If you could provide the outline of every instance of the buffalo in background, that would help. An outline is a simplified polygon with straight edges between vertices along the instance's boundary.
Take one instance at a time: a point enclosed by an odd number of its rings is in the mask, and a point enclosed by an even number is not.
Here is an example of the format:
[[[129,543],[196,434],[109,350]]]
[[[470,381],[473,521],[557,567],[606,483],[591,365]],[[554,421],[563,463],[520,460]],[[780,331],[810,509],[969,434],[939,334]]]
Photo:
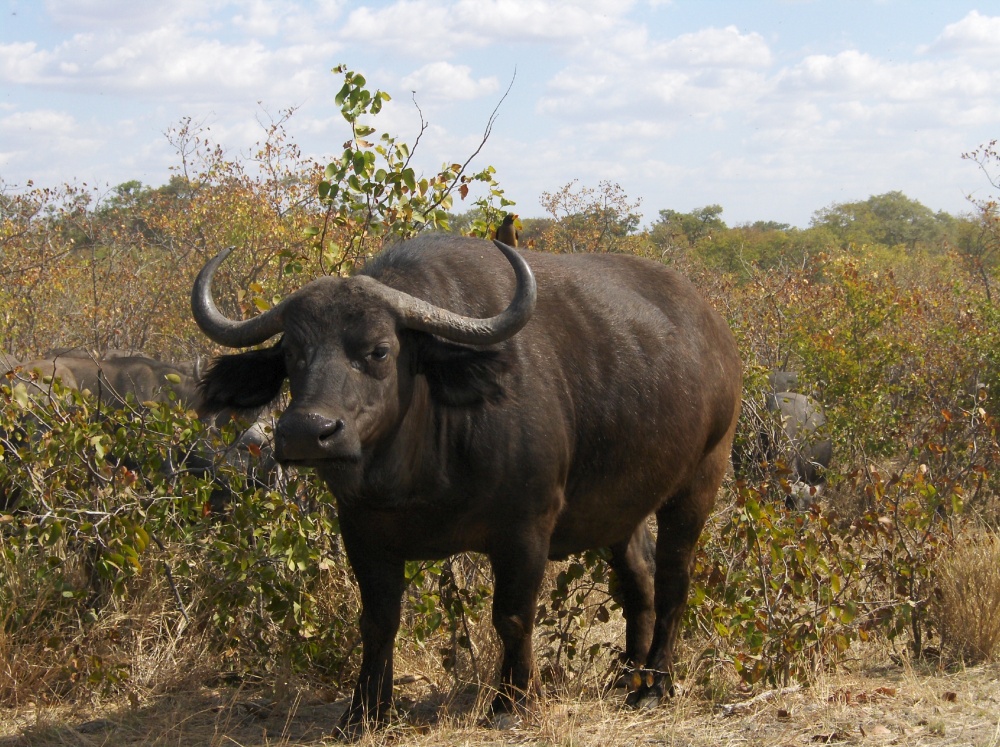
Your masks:
[[[229,464],[243,472],[248,488],[273,487],[282,474],[273,457],[270,432],[266,418],[249,423],[230,445],[221,445],[216,433],[233,415],[229,412],[202,412],[197,388],[198,362],[169,363],[145,356],[135,351],[107,350],[100,358],[81,348],[57,348],[47,352],[45,358],[22,362],[5,353],[0,353],[0,374],[6,374],[12,386],[23,385],[27,394],[38,402],[52,397],[52,381],[57,378],[64,388],[91,392],[108,411],[95,413],[95,417],[109,417],[111,410],[143,411],[146,404],[157,402],[175,402],[185,409],[195,410],[210,429],[205,439],[194,448],[171,454],[163,468],[167,476],[186,472],[199,476],[211,476],[216,484],[211,503],[217,512],[236,498],[228,480],[218,474],[218,464]],[[18,454],[27,436],[23,421],[21,426],[0,434],[0,445],[10,454]],[[17,504],[21,490],[5,479],[0,487],[0,509],[8,510]],[[134,471],[141,471],[142,467],[129,453],[111,455],[112,460]],[[46,428],[45,422],[33,416],[31,431],[37,435]],[[49,400],[49,406],[67,407],[68,403]]]
[[[241,323],[223,316],[212,299],[212,277],[230,250],[218,254],[200,272],[191,296],[194,318],[210,339],[232,348],[250,347],[282,334],[272,347],[217,358],[200,382],[205,407],[255,409],[268,405],[288,379],[292,396],[274,431],[278,462],[315,468],[336,498],[342,538],[362,596],[360,674],[340,727],[351,736],[387,716],[392,694],[394,640],[399,626],[407,560],[443,558],[465,550],[486,554],[494,570],[493,622],[502,644],[499,689],[490,710],[501,726],[533,690],[532,632],[546,560],[597,547],[610,547],[626,622],[625,666],[646,671],[627,704],[646,708],[672,691],[673,647],[685,611],[693,553],[727,468],[741,400],[741,361],[729,327],[686,279],[664,265],[630,255],[534,253],[463,237],[428,234],[389,248],[350,278],[320,277],[265,312]],[[655,514],[659,529],[654,540],[645,520]]]
[[[810,396],[794,390],[800,385],[798,373],[787,371],[772,371],[768,377],[769,390],[763,394],[763,413],[758,402],[745,403],[745,415],[752,423],[746,441],[734,447],[733,456],[734,467],[738,476],[745,476],[753,469],[759,467],[769,471],[777,467],[780,475],[787,478],[790,492],[786,497],[786,503],[790,508],[807,509],[821,493],[826,481],[826,472],[832,460],[832,441],[826,428],[826,418],[821,404]]]
[[[80,390],[88,390],[105,404],[115,408],[124,408],[131,396],[134,403],[176,401],[184,407],[193,409],[197,408],[197,364],[175,364],[154,359],[133,351],[107,351],[100,359],[79,348],[63,348],[49,351],[45,356],[71,371]]]

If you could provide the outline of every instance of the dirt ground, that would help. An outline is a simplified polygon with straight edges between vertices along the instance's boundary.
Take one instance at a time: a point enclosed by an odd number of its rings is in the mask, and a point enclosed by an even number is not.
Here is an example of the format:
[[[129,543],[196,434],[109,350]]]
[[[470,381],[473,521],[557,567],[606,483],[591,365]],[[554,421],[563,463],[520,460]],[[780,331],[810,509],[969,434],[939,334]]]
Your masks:
[[[571,700],[544,697],[520,726],[502,732],[479,725],[480,706],[474,694],[446,701],[421,681],[397,687],[397,717],[392,726],[361,739],[361,745],[517,745],[631,747],[638,745],[742,746],[781,747],[822,744],[909,745],[1000,747],[1000,664],[944,672],[932,669],[919,671],[905,664],[879,667],[852,674],[823,675],[809,687],[757,692],[716,705],[701,697],[684,694],[655,710],[639,713],[622,710],[623,693]],[[141,703],[108,704],[99,708],[35,708],[0,712],[0,747],[195,745],[246,747],[253,745],[323,745],[336,743],[332,731],[347,701],[328,702],[320,691],[302,690],[273,707],[246,690],[208,689],[176,694]]]

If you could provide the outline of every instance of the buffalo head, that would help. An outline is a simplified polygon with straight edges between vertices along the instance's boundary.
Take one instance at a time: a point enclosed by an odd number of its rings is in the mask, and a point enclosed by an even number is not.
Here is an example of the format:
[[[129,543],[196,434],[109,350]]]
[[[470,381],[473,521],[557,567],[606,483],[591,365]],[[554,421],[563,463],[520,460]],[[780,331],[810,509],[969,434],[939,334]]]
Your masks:
[[[504,365],[496,352],[467,347],[493,345],[517,333],[530,319],[537,296],[535,278],[524,259],[511,248],[496,242],[514,269],[517,289],[507,309],[488,319],[471,318],[451,312],[364,275],[347,278],[323,277],[311,282],[273,308],[247,321],[232,321],[221,314],[211,296],[214,273],[231,251],[227,248],[207,263],[196,279],[191,301],[195,319],[206,335],[218,343],[235,348],[255,345],[281,333],[281,340],[269,349],[218,359],[202,384],[203,406],[250,410],[272,402],[287,377],[292,401],[277,423],[274,436],[275,456],[279,462],[318,468],[325,479],[340,488],[339,495],[347,500],[360,479],[364,457],[388,433],[395,432],[408,406],[415,371],[426,375],[437,400],[451,404],[471,404],[501,396],[497,378]],[[233,380],[246,382],[246,386],[234,392],[230,386]]]

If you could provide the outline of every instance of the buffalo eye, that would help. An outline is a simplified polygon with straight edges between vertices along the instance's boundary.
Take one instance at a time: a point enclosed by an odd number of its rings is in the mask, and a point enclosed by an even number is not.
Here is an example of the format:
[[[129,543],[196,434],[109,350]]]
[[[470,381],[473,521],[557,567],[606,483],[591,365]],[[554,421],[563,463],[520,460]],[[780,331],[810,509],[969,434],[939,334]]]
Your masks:
[[[285,352],[286,366],[289,371],[296,369],[300,370],[306,368],[306,356],[299,350],[287,345],[285,347]]]
[[[390,346],[386,343],[382,343],[375,346],[373,350],[370,352],[368,357],[373,361],[378,362],[384,361],[389,357],[390,351]]]

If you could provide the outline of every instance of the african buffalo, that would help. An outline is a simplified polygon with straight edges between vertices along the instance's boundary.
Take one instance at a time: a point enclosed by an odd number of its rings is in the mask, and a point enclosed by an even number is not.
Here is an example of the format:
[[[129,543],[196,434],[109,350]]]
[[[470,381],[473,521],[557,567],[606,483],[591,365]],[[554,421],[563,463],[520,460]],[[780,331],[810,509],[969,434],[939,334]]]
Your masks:
[[[59,347],[48,350],[43,357],[48,358],[68,357],[107,360],[125,357],[148,357],[143,351],[134,349],[122,349],[110,348],[105,350],[101,353],[95,353],[81,346],[75,346],[73,347]]]
[[[117,408],[124,407],[130,395],[137,403],[152,401],[169,401],[172,394],[184,406],[195,407],[197,394],[196,379],[185,367],[138,355],[113,357],[108,359],[97,359],[90,356],[77,354],[76,348],[53,359],[73,373],[79,389],[88,390],[105,404]]]
[[[646,670],[642,685],[626,701],[633,706],[650,706],[672,691],[673,646],[686,604],[692,555],[727,468],[741,397],[741,362],[730,328],[687,280],[663,265],[629,255],[521,253],[498,242],[430,234],[390,247],[352,278],[316,278],[268,311],[246,321],[229,320],[212,300],[212,278],[230,250],[222,251],[202,268],[191,293],[194,319],[209,338],[231,348],[249,347],[283,334],[274,346],[216,358],[199,385],[207,406],[257,409],[273,400],[288,378],[291,401],[274,428],[278,462],[315,468],[335,497],[345,547],[360,589],[363,654],[358,683],[340,725],[346,735],[357,734],[366,722],[384,720],[392,696],[394,639],[399,628],[406,559],[440,559],[465,550],[486,554],[495,576],[492,619],[503,646],[499,690],[490,707],[498,725],[529,696],[533,676],[531,636],[546,560],[597,547],[610,547],[626,620],[625,664]],[[659,523],[654,552],[645,519],[653,513]]]
[[[781,370],[775,370],[768,373],[768,381],[771,391],[775,393],[782,392],[795,392],[798,388],[798,375],[796,372]]]
[[[766,396],[766,409],[779,418],[780,430],[767,447],[769,460],[782,459],[790,472],[793,493],[786,501],[794,508],[807,508],[825,481],[825,470],[829,467],[832,456],[832,442],[826,431],[826,419],[821,405],[807,395],[793,392],[778,392]]]
[[[33,393],[47,393],[51,391],[51,386],[54,379],[58,379],[66,389],[78,389],[78,384],[71,368],[65,365],[61,361],[50,359],[38,359],[16,364],[12,370],[15,374],[18,381],[24,384]]]

